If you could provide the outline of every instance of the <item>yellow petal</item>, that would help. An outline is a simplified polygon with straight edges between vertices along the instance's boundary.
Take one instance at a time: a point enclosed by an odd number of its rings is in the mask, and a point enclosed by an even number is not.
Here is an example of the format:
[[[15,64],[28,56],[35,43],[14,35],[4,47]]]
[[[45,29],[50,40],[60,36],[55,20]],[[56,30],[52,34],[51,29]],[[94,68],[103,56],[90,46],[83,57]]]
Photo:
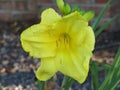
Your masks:
[[[47,29],[44,25],[36,24],[38,25],[34,25],[24,31],[21,35],[21,40],[22,46],[25,51],[29,52],[31,56],[38,58],[45,57],[51,57],[55,55],[55,51],[56,47],[55,43],[55,39],[54,37],[50,35],[49,30],[50,29]]]
[[[58,70],[64,74],[71,77],[76,80],[80,83],[83,83],[85,80],[88,74],[89,68],[89,63],[91,55],[91,53],[89,53],[83,49],[79,50],[81,49],[77,50],[78,49],[74,50],[71,50],[71,52],[68,48],[68,50],[64,50],[64,52],[60,52],[60,51],[58,52],[57,61],[56,61],[58,64]]]
[[[81,47],[85,48],[84,47],[90,51],[92,51],[94,48],[95,40],[95,36],[93,31],[91,27],[89,26],[85,26],[82,24],[83,25],[81,28],[81,25],[76,23],[75,23],[72,28],[73,30],[72,29],[73,32],[71,34],[73,40],[76,44],[77,46]],[[79,29],[79,30],[76,29],[80,28]]]
[[[74,12],[70,14],[66,16],[65,16],[60,20],[57,22],[55,27],[57,30],[58,31],[63,31],[67,33],[72,34],[72,35],[70,36],[75,36],[73,35],[75,32],[75,34],[79,32],[81,30],[82,30],[83,27],[88,27],[88,23],[85,18],[81,16],[78,12]]]
[[[88,25],[88,23],[85,18],[81,16],[78,12],[74,12],[70,14],[63,17],[62,19],[57,22],[56,23],[54,27],[55,30],[53,31],[57,30],[56,31],[58,34],[63,33],[72,34],[70,35],[74,37],[74,32],[75,34],[78,33],[83,27],[87,27]]]
[[[65,29],[69,34],[72,40],[71,45],[74,43],[74,44],[85,47],[90,51],[92,51],[94,48],[95,40],[95,36],[93,31],[91,27],[87,25],[89,24],[88,23],[84,17],[80,16],[78,12],[76,12],[72,13],[72,14],[65,17],[63,18],[66,18],[62,21],[65,23],[64,27]]]
[[[49,25],[61,19],[61,17],[57,12],[56,13],[54,9],[50,8],[48,9],[47,9],[44,11],[43,12],[41,18],[41,23]]]
[[[68,26],[70,31],[70,27],[74,24],[74,22],[78,21],[82,21],[80,22],[84,21],[84,24],[87,25],[88,25],[88,23],[84,17],[79,14],[81,13],[77,12],[73,12],[73,13],[67,15],[63,17],[64,23],[65,21]]]
[[[21,36],[21,40],[24,40],[38,42],[51,42],[55,40],[53,38],[50,34],[51,27],[48,28],[48,27],[42,24],[37,24],[35,25],[34,25],[28,28],[22,32]]]
[[[86,34],[84,39],[82,43],[82,46],[86,48],[91,51],[94,49],[95,41],[95,36],[93,31],[91,27],[89,26],[90,27],[86,27],[84,31],[86,31]],[[84,33],[84,32],[83,31],[83,33]]]
[[[25,41],[22,42],[23,49],[27,52],[29,52],[30,56],[32,56],[36,58],[50,57],[54,57],[56,53],[55,54],[56,50],[54,49],[56,49],[55,45],[57,44],[55,43],[40,43]]]
[[[63,18],[63,19],[59,21],[56,25],[57,30],[63,32],[68,33],[70,36],[72,42],[69,44],[73,47],[77,46],[84,47],[87,49],[89,50],[87,51],[92,51],[94,48],[95,40],[95,36],[93,31],[91,27],[89,26],[88,25],[88,21],[86,21],[86,19],[77,12],[74,12],[64,17]],[[62,26],[62,30],[61,28]]]
[[[45,81],[51,78],[57,71],[56,65],[54,61],[54,58],[44,58],[41,60],[41,64],[36,73],[36,76],[39,80],[44,81]]]

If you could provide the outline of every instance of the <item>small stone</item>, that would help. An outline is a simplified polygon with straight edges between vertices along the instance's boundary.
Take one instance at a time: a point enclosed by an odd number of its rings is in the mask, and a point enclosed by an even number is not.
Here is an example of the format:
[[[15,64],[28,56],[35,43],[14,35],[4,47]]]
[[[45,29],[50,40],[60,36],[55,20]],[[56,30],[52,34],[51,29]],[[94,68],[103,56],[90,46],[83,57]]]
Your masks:
[[[0,40],[0,44],[5,44],[7,42],[4,40]]]
[[[2,62],[3,65],[6,65],[10,62],[5,60],[3,61]]]
[[[20,85],[18,86],[19,90],[23,90],[23,87]]]
[[[6,70],[5,68],[0,68],[0,74],[4,73]]]
[[[6,67],[6,72],[9,73],[15,73],[17,71],[15,70],[17,69],[8,67],[7,69]]]

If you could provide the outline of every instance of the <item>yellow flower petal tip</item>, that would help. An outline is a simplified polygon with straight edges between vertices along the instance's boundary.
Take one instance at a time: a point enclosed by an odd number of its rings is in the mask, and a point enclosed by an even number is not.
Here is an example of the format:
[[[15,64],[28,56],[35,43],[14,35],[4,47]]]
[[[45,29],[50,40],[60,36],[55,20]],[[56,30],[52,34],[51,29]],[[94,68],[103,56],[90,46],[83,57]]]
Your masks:
[[[41,65],[38,69],[36,73],[36,77],[40,80],[45,81],[51,78],[55,73],[59,71],[64,74],[71,77],[76,80],[80,83],[82,83],[85,81],[88,74],[89,69],[89,65],[90,59],[92,55],[92,50],[94,49],[95,39],[94,33],[91,27],[89,25],[88,27],[88,22],[85,18],[85,17],[80,15],[79,12],[76,11],[72,13],[62,17],[51,8],[49,9],[44,10],[41,16],[41,22],[38,24],[32,26],[22,32],[21,36],[21,40],[22,46],[26,52],[29,52],[31,56],[38,58],[41,58]]]

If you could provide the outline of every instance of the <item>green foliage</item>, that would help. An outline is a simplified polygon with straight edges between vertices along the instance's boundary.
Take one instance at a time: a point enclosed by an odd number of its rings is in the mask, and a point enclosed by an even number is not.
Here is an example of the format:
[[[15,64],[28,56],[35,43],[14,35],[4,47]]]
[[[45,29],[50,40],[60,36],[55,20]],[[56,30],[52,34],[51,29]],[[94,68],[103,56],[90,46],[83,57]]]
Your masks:
[[[75,80],[67,76],[64,76],[64,77],[61,88],[59,89],[62,90],[69,90],[69,89]]]
[[[92,90],[98,90],[99,85],[98,80],[98,62],[91,62],[90,67],[91,74],[92,82],[91,80],[92,86]]]
[[[70,13],[71,12],[71,8],[69,4],[67,3],[65,3],[64,6],[64,10],[63,14],[66,15]]]
[[[103,89],[99,88],[97,87],[99,87],[98,76],[98,70],[101,70],[99,69],[104,70],[107,69],[107,70],[111,69],[111,66],[107,64],[103,64],[100,68],[98,68],[98,63],[94,62],[92,62],[91,67],[90,71],[91,70],[92,84],[92,90],[111,90],[111,87],[110,89],[106,88],[106,89],[101,88]],[[108,2],[103,8],[98,16],[96,20],[93,24],[92,26],[94,31],[95,31],[95,37],[97,37],[104,29],[105,31],[105,27],[106,28],[111,24],[113,20],[115,20],[117,16],[115,16],[108,21],[102,26],[100,26],[102,27],[97,30],[96,29],[100,22],[104,14],[108,8],[111,1],[111,0],[108,1]],[[108,79],[110,78],[108,77],[107,77]]]
[[[78,11],[80,14],[81,15],[83,16],[86,12],[78,7],[79,6],[74,6],[72,11],[75,12],[73,11]]]
[[[39,79],[36,83],[38,88],[38,90],[45,90],[45,81],[39,81]]]
[[[112,65],[106,63],[102,63],[94,62],[96,61],[91,62],[90,67],[91,74],[92,80],[92,90],[119,90],[120,88],[116,88],[116,87],[120,82],[120,47],[116,55]],[[99,86],[98,79],[99,79],[98,74],[99,71],[106,71],[107,69],[108,73],[104,81],[101,86]],[[98,66],[101,65],[100,67]]]
[[[92,26],[94,31],[95,31],[101,20],[104,14],[107,10],[110,4],[111,0],[108,1],[108,2],[103,8],[96,19]]]
[[[3,90],[1,86],[0,89],[1,90]]]
[[[57,5],[62,14],[65,15],[69,14],[71,12],[71,8],[69,4],[68,3],[64,3],[64,1],[62,0],[56,0]]]
[[[57,5],[60,11],[63,12],[64,12],[64,1],[62,0],[56,0]]]
[[[111,67],[111,65],[107,63],[103,62],[98,64],[100,65],[99,69],[98,67],[99,71],[106,71],[107,70],[108,71]]]
[[[84,17],[88,20],[86,21],[91,21],[89,20],[93,19],[94,15],[94,11],[88,11],[90,12],[86,12],[83,16]]]
[[[72,11],[74,11],[72,12],[76,11],[80,12],[81,11],[79,7],[78,6],[74,6]]]
[[[104,30],[117,18],[117,15],[113,17],[108,21],[102,25],[99,29],[95,31],[95,37],[96,37]]]
[[[105,79],[105,80],[100,87],[99,90],[115,90],[115,88],[118,84],[119,82],[120,84],[120,47],[116,55],[113,63]]]

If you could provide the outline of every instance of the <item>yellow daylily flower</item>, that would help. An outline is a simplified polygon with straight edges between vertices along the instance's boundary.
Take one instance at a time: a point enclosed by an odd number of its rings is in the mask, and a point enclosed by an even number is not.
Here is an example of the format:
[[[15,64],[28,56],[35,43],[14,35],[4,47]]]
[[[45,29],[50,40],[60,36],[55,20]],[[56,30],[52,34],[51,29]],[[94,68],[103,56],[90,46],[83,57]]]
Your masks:
[[[68,15],[62,17],[51,8],[44,10],[41,16],[41,22],[38,24],[32,26],[22,32],[21,36],[21,40],[22,46],[25,51],[30,53],[30,56],[32,56],[36,58],[41,58],[41,64],[36,73],[36,76],[39,80],[44,81],[45,81],[51,78],[55,73],[59,71],[66,75],[71,77],[76,80],[80,83],[83,83],[85,80],[88,74],[89,68],[89,62],[92,55],[92,51],[94,48],[95,38],[94,33],[91,27],[89,25],[88,27],[88,22],[86,18],[80,15],[79,12],[76,11]]]

